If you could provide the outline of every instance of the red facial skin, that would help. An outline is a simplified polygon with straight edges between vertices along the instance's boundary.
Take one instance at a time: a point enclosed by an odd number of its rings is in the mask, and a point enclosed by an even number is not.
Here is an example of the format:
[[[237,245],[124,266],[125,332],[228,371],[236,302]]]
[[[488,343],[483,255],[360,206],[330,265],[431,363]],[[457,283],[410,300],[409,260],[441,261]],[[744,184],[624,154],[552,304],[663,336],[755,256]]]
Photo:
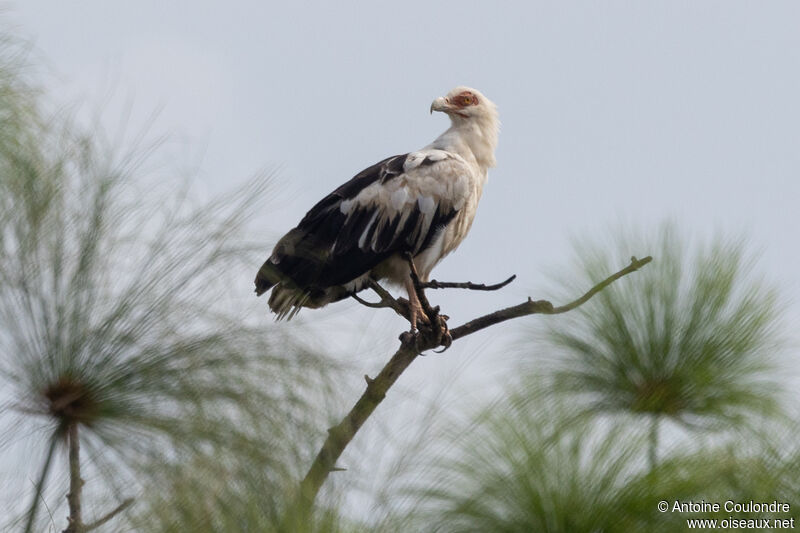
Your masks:
[[[472,92],[468,91],[464,91],[451,99],[447,99],[448,103],[458,108],[465,108],[469,106],[478,105],[478,99]],[[469,118],[466,114],[456,111],[455,113],[464,118]]]

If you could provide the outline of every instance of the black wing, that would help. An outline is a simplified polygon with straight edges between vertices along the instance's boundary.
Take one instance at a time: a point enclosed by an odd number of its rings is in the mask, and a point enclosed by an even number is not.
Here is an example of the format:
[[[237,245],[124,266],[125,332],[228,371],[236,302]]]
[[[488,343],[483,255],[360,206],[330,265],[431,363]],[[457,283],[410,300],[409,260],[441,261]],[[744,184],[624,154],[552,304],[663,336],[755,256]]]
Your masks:
[[[303,218],[300,223],[279,241],[270,257],[260,269],[255,280],[256,292],[260,295],[278,282],[287,281],[304,290],[322,289],[347,283],[359,277],[393,254],[405,252],[417,254],[429,246],[437,232],[451,220],[458,210],[449,203],[428,197],[418,199],[410,194],[403,203],[387,201],[390,190],[395,190],[413,180],[415,174],[424,171],[437,172],[433,166],[448,158],[440,151],[432,158],[418,152],[390,157],[364,170],[316,204]]]

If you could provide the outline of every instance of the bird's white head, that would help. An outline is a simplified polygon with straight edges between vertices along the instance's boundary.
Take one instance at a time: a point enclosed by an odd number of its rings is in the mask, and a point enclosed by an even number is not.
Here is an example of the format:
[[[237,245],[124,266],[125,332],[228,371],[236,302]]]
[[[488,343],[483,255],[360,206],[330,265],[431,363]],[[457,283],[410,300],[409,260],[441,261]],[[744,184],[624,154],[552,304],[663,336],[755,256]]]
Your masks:
[[[450,91],[446,96],[437,98],[431,103],[430,112],[437,111],[446,113],[454,120],[464,119],[464,120],[485,118],[497,120],[497,110],[495,104],[493,103],[481,93],[475,89],[463,86],[459,86]]]
[[[481,166],[490,167],[495,165],[494,153],[497,143],[500,124],[496,105],[475,89],[463,86],[459,86],[450,91],[446,96],[436,98],[431,105],[430,112],[437,111],[446,113],[452,121],[452,127],[439,139],[443,141],[450,140],[455,133],[467,143]]]

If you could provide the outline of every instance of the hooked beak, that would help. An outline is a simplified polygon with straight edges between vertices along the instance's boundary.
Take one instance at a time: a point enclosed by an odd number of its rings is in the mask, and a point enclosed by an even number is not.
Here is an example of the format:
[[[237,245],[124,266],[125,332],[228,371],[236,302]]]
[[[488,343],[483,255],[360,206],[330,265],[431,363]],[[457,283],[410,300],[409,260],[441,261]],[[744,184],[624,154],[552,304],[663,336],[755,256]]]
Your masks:
[[[445,97],[437,97],[432,103],[430,109],[431,115],[435,111],[447,112],[447,111],[451,110],[451,106]]]

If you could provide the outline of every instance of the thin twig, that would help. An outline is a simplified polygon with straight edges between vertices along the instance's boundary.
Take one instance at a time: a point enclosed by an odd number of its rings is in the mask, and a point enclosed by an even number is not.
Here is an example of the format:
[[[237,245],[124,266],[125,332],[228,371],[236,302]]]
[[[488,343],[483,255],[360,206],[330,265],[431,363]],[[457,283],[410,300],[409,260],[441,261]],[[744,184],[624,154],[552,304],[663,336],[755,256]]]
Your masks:
[[[350,296],[354,299],[359,303],[367,307],[374,308],[381,308],[392,307],[382,300],[378,302],[370,302],[363,299],[354,293]]]
[[[38,508],[40,497],[43,503],[42,492],[49,473],[55,450],[59,441],[60,432],[54,432],[51,438],[51,440],[41,474],[35,486],[34,495],[30,510],[28,512],[28,516],[25,529],[25,533],[30,533],[33,529]]]
[[[507,279],[499,283],[490,285],[482,284],[478,284],[470,282],[442,282],[435,280],[431,280],[427,282],[420,282],[420,286],[425,289],[437,289],[456,288],[483,291],[496,291],[506,286],[516,279],[516,275],[512,275]]]
[[[351,297],[364,306],[372,308],[391,308],[399,315],[410,321],[410,312],[407,302],[401,298],[395,299],[390,293],[374,280],[370,279],[367,282],[367,286],[371,288],[379,297],[381,301],[375,302],[370,302],[360,297],[356,294],[352,294]]]
[[[571,310],[583,304],[596,294],[615,281],[620,278],[639,269],[652,261],[652,257],[648,256],[640,260],[633,256],[630,265],[624,269],[610,276],[590,289],[589,291],[580,298],[563,306],[554,309],[551,314],[560,314]]]
[[[339,424],[330,428],[327,437],[307,474],[300,484],[300,505],[306,508],[311,507],[321,487],[331,472],[338,468],[336,463],[345,449],[368,418],[383,400],[387,392],[414,359],[424,351],[437,347],[442,339],[440,334],[438,340],[434,332],[419,331],[416,335],[406,332],[401,335],[401,345],[388,362],[374,379],[365,378],[367,383],[366,389],[350,411]],[[471,321],[451,331],[452,339],[455,340],[500,322],[514,318],[537,313],[556,314],[567,312],[583,304],[598,292],[618,279],[637,270],[651,261],[651,256],[640,260],[632,257],[630,265],[600,282],[579,298],[563,306],[555,307],[549,302],[528,300],[520,305],[500,310]],[[412,263],[412,280],[416,273]]]
[[[366,284],[381,298],[381,302],[387,306],[396,309],[400,307],[397,300],[385,289],[375,280],[369,279]]]
[[[128,507],[134,502],[134,498],[128,498],[115,508],[111,511],[102,517],[95,521],[85,526],[83,531],[88,532],[97,528],[109,521]]]
[[[635,271],[652,261],[652,257],[649,256],[639,260],[632,256],[630,265],[600,282],[579,298],[563,306],[555,307],[548,301],[544,300],[534,301],[529,298],[526,302],[479,317],[451,330],[451,337],[455,340],[485,328],[507,320],[532,314],[561,314],[574,309],[585,303],[596,294],[618,279]]]
[[[80,453],[79,428],[78,422],[74,420],[68,424],[67,432],[68,434],[69,460],[70,491],[67,495],[69,509],[68,526],[62,533],[83,533],[84,529],[84,525],[82,521],[82,490],[83,480],[81,479],[80,460]]]

